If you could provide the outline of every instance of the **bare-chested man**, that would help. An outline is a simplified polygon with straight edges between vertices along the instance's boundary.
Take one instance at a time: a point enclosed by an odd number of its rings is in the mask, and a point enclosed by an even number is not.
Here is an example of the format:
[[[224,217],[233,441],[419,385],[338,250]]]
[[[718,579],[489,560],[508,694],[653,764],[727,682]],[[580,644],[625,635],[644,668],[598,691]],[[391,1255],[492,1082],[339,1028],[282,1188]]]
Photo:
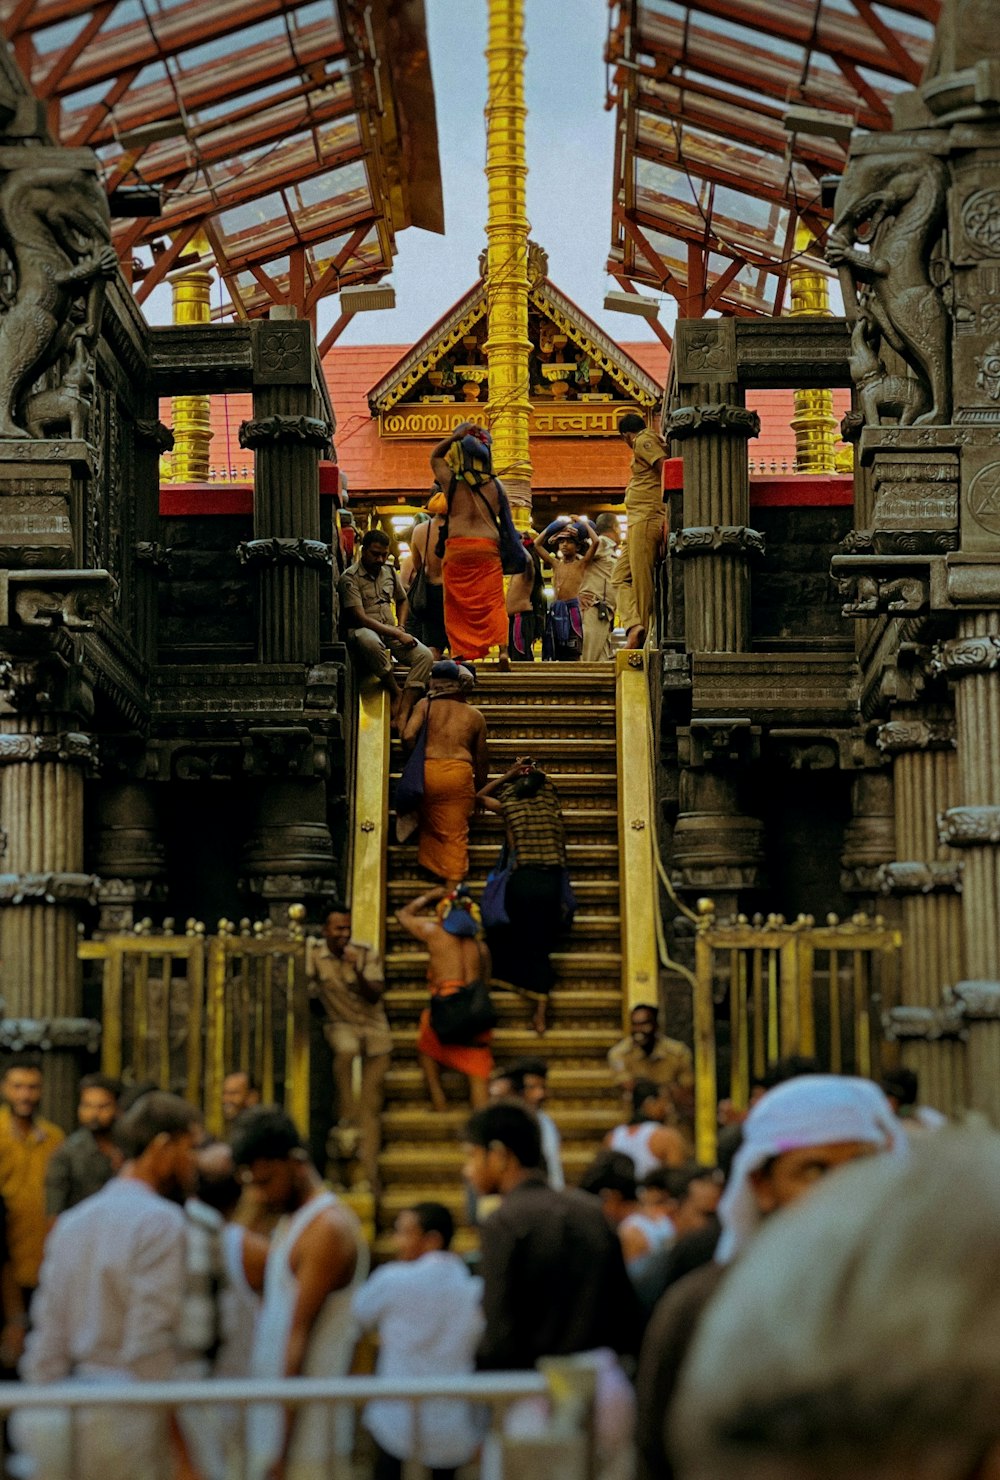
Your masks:
[[[475,797],[488,775],[488,755],[485,719],[480,711],[466,702],[466,690],[458,664],[450,660],[441,660],[432,666],[428,696],[417,704],[403,732],[404,742],[415,744],[426,722],[423,795],[419,811],[420,836],[417,862],[455,887],[468,873],[468,825],[475,806]]]
[[[478,981],[489,983],[491,969],[489,953],[472,910],[472,898],[463,890],[451,895],[441,887],[425,893],[397,911],[397,919],[406,932],[425,945],[428,952],[428,980],[431,997],[448,996]],[[431,1023],[430,1006],[421,1015],[417,1049],[433,1109],[439,1112],[448,1108],[441,1080],[440,1067],[451,1068],[467,1076],[471,1106],[475,1109],[487,1104],[489,1079],[494,1067],[489,1030],[470,1035],[469,1043],[441,1043]],[[436,906],[433,916],[420,913],[431,904]]]
[[[598,534],[588,520],[559,520],[545,530],[534,543],[540,558],[552,568],[555,598],[546,626],[542,657],[556,661],[579,661],[583,648],[583,619],[579,593],[598,550]],[[586,550],[581,549],[584,535],[590,535]]]
[[[265,1208],[285,1219],[271,1243],[265,1275],[264,1296],[254,1340],[252,1374],[256,1378],[341,1377],[347,1374],[356,1341],[350,1309],[353,1291],[367,1276],[369,1257],[356,1216],[333,1194],[326,1191],[304,1148],[295,1125],[281,1109],[260,1106],[248,1112],[233,1135],[233,1159]],[[308,1480],[337,1469],[335,1456],[350,1448],[350,1426],[334,1421],[334,1451],[331,1455],[329,1415],[322,1405],[309,1405],[299,1410],[259,1405],[250,1410],[250,1453],[247,1474],[254,1480]]]
[[[443,553],[444,619],[451,654],[459,661],[484,658],[493,646],[499,647],[500,667],[509,667],[507,644],[508,627],[499,547],[501,502],[506,497],[493,476],[490,434],[485,428],[464,422],[452,434],[436,446],[431,455],[431,468],[448,501],[447,532]]]
[[[434,490],[427,504],[428,520],[415,526],[410,541],[410,560],[411,574],[409,580],[404,576],[408,591],[408,612],[405,630],[431,650],[435,659],[440,659],[449,644],[444,624],[443,585],[443,560],[437,549],[448,511],[446,498],[440,490]]]

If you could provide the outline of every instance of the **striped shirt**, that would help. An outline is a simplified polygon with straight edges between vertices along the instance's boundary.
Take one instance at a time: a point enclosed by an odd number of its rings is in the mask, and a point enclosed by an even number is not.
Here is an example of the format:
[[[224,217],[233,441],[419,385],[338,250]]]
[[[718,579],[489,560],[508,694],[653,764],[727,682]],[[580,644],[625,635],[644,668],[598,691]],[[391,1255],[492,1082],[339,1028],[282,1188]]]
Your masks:
[[[518,867],[566,867],[566,849],[564,831],[558,794],[552,782],[546,777],[542,788],[535,796],[518,798],[515,794],[515,783],[504,787],[499,796],[505,822],[516,854]]]

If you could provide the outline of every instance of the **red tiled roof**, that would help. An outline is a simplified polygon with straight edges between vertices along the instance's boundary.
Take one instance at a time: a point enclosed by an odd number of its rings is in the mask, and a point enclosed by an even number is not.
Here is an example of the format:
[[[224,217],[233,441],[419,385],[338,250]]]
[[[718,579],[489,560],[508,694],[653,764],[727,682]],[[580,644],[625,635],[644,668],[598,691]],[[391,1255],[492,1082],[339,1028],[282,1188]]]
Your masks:
[[[399,344],[334,347],[323,360],[329,391],[337,416],[336,451],[351,495],[392,497],[426,491],[430,483],[429,442],[381,438],[366,401],[368,392],[410,348]],[[616,489],[625,487],[628,457],[619,438],[537,438],[532,441],[533,486],[540,491]],[[761,415],[761,436],[748,445],[752,464],[780,471],[794,469],[793,391],[767,390],[748,394],[748,405]],[[235,393],[211,397],[212,440],[209,463],[213,470],[236,469],[240,479],[252,479],[252,455],[239,447],[238,426],[251,415],[250,395]],[[665,383],[669,358],[665,347],[655,342],[623,343],[620,348],[661,385]],[[833,393],[834,414],[838,421],[850,407],[850,391],[844,388]],[[169,426],[172,411],[168,400],[161,405],[161,417]]]

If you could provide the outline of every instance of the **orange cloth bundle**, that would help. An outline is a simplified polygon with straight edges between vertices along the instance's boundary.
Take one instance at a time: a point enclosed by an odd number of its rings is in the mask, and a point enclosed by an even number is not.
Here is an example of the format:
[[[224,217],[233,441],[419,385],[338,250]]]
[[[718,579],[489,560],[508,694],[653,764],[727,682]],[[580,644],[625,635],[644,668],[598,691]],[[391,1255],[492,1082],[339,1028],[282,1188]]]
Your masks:
[[[467,760],[424,758],[424,791],[419,813],[420,825],[418,863],[445,880],[461,881],[469,871],[468,826],[475,804],[475,784],[472,766]]]
[[[488,539],[455,537],[447,539],[443,564],[444,604],[445,625],[452,656],[475,660],[484,657],[492,646],[506,646],[508,627],[501,562],[497,543]]]

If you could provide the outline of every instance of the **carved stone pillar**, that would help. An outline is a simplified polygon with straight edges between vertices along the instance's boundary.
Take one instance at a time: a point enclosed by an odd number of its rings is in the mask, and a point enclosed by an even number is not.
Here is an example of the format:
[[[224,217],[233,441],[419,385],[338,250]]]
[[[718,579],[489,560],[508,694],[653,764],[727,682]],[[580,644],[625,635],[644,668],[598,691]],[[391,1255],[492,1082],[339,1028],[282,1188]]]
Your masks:
[[[52,1113],[69,1114],[74,1103],[76,1067],[72,1049],[94,1041],[96,1027],[80,1019],[80,970],[76,959],[78,907],[94,901],[97,879],[84,872],[83,770],[92,760],[92,738],[75,727],[81,722],[70,710],[68,674],[56,659],[47,658],[0,661],[0,821],[3,850],[0,879],[0,958],[3,962],[4,1046],[32,1045],[51,1050],[46,1065],[46,1099]]]
[[[240,427],[240,444],[255,452],[254,539],[240,547],[240,560],[260,570],[258,659],[264,663],[316,663],[319,658],[319,571],[330,566],[330,549],[320,541],[318,462],[330,446],[331,426],[318,415],[319,404],[313,381],[314,344],[309,324],[292,319],[254,322],[255,382],[253,419]]]
[[[709,380],[697,387],[698,403],[676,407],[667,419],[666,432],[671,439],[682,442],[684,466],[684,527],[671,536],[671,554],[684,560],[684,594],[687,648],[693,652],[739,652],[748,650],[750,621],[749,555],[763,550],[763,536],[749,528],[749,484],[746,440],[759,434],[759,418],[740,404],[740,392],[734,380]],[[721,334],[734,333],[732,321],[719,320]],[[735,378],[735,351],[733,347],[733,374]]]
[[[158,543],[159,523],[159,499],[147,497],[135,500],[135,559],[136,563],[135,602],[133,634],[136,647],[142,659],[150,665],[156,661],[157,582],[160,576],[169,573],[169,551]],[[173,447],[173,433],[155,417],[155,401],[147,418],[136,419],[135,428],[136,486],[156,489],[159,484],[159,463],[161,455]]]
[[[100,783],[93,800],[96,822],[92,859],[94,871],[100,877],[96,895],[101,909],[97,934],[129,931],[150,905],[161,903],[167,896],[165,855],[152,786],[135,781]]]
[[[855,901],[853,909],[870,914],[877,913],[876,900],[881,904],[879,870],[895,858],[895,820],[892,775],[889,770],[866,770],[859,773],[852,782],[852,818],[845,828],[842,854],[841,889]]]
[[[985,611],[960,617],[958,638],[941,645],[935,657],[939,667],[955,684],[959,793],[941,813],[940,842],[960,851],[963,862],[963,897],[967,977],[979,990],[988,981],[995,989],[992,1015],[968,1016],[968,1052],[971,1104],[1000,1122],[1000,611]],[[960,982],[955,991],[961,999],[964,983]]]
[[[269,780],[260,793],[255,826],[245,846],[243,858],[244,888],[262,901],[270,916],[279,924],[287,924],[287,909],[290,904],[315,902],[336,893],[336,871],[332,840],[326,817],[325,787],[321,781],[295,781]]]
[[[953,804],[958,783],[954,720],[942,709],[909,707],[896,711],[890,721],[879,728],[877,745],[893,759],[896,830],[896,857],[881,870],[882,891],[901,901],[903,939],[900,1004],[903,1011],[893,1016],[893,1030],[902,1041],[902,1060],[919,1074],[921,1099],[949,1114],[961,1110],[966,1102],[965,1051],[942,1014],[942,992],[963,973],[961,861],[938,837],[938,815]]]
[[[737,910],[739,892],[762,887],[765,854],[763,822],[741,814],[735,778],[714,772],[687,770],[680,777],[680,814],[675,825],[671,853],[672,882],[679,890],[694,894],[711,894],[720,916]]]

